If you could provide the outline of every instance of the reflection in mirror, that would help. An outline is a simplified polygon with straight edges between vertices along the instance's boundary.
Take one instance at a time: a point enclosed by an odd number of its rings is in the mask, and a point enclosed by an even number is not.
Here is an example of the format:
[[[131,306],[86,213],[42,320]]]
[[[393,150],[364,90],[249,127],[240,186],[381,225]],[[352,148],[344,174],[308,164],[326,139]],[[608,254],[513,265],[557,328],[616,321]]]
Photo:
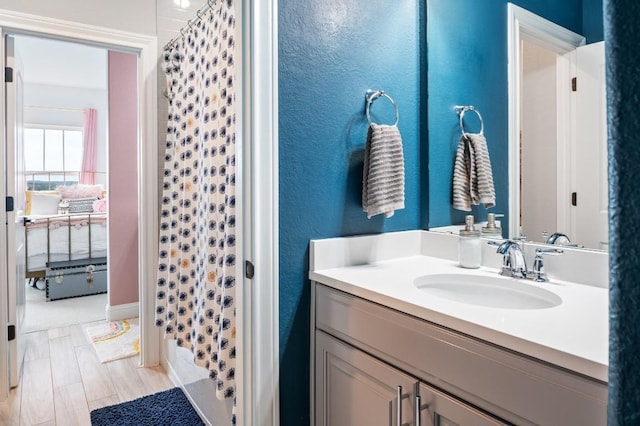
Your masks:
[[[511,219],[509,233],[510,237],[526,235],[529,240],[597,249],[608,249],[607,214],[606,113],[603,42],[586,45],[583,37],[509,3],[509,107],[510,195],[509,210]]]

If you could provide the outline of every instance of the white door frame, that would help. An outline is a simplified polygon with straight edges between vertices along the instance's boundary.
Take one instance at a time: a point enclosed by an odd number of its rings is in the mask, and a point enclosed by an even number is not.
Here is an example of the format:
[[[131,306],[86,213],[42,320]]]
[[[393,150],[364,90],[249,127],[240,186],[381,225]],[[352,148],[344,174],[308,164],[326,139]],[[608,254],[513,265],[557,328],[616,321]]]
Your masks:
[[[138,212],[139,278],[140,320],[147,327],[142,327],[141,342],[141,365],[156,365],[159,361],[159,333],[153,325],[155,292],[153,284],[155,277],[155,255],[158,246],[157,237],[157,144],[157,96],[156,92],[157,70],[157,44],[156,37],[78,23],[4,10],[0,10],[0,29],[2,33],[22,33],[47,37],[70,39],[133,52],[139,54],[138,81],[139,92],[138,113]],[[7,365],[5,346],[7,339],[7,315],[0,310],[0,367]],[[5,309],[8,296],[6,285],[0,285],[0,309]],[[4,380],[0,380],[0,401],[8,397],[8,390]],[[4,100],[0,105],[1,127],[5,128]],[[0,99],[5,100],[5,85],[0,85]],[[0,233],[0,243],[7,242],[4,228]],[[4,46],[0,46],[0,56],[4,57]],[[0,194],[4,197],[4,177]],[[6,261],[0,258],[0,264],[6,266]],[[0,160],[6,161],[1,153]]]
[[[243,90],[242,109],[244,118],[242,131],[244,140],[243,177],[246,190],[242,201],[246,204],[244,228],[248,230],[243,243],[247,257],[255,266],[255,277],[251,280],[246,280],[240,295],[240,302],[244,312],[238,320],[242,336],[239,343],[242,367],[238,373],[242,404],[238,408],[238,424],[265,426],[279,424],[279,339],[278,302],[279,298],[278,239],[278,71],[277,0],[261,1],[243,0]]]
[[[519,226],[520,198],[519,178],[520,174],[520,151],[519,146],[521,103],[521,40],[527,40],[559,54],[565,54],[586,43],[584,37],[513,4],[508,2],[507,12],[508,28],[508,96],[509,122],[508,139],[509,155],[509,237],[519,236],[520,232]],[[570,141],[571,112],[569,108],[559,107],[558,132],[559,140]],[[559,91],[567,93],[566,97],[558,99],[560,103],[569,105],[570,69],[567,64],[563,65],[559,64],[558,74],[563,74],[558,80]],[[568,160],[568,152],[563,148],[558,153],[558,163],[566,164]],[[566,181],[559,182],[559,186],[568,188],[570,183],[567,178]],[[559,197],[567,193],[566,191],[559,191]],[[567,112],[561,117],[560,110]]]

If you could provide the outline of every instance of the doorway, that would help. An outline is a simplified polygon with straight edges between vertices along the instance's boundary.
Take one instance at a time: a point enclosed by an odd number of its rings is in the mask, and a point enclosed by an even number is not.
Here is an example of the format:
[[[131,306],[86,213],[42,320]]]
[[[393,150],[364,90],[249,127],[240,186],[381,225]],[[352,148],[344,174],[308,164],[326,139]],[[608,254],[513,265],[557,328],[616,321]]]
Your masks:
[[[509,86],[510,214],[515,220],[510,221],[510,235],[525,234],[531,241],[546,242],[553,235],[562,237],[564,242],[573,246],[604,250],[608,248],[606,141],[606,112],[604,46],[602,42],[585,45],[585,38],[516,6],[509,3]]]
[[[108,124],[107,49],[37,36],[19,35],[10,36],[13,47],[15,86],[22,86],[16,117],[21,116],[18,133],[16,152],[23,152],[23,165],[16,168],[17,219],[26,218],[25,251],[25,262],[27,281],[24,293],[24,320],[20,330],[22,334],[96,321],[105,320],[105,307],[108,303],[106,269],[109,265],[107,253],[108,218],[106,211],[108,196]],[[107,259],[106,265],[100,262],[92,287],[82,285],[68,290],[61,286],[74,284],[79,277],[67,275],[72,281],[58,283],[47,274],[47,264],[63,265],[70,260]],[[90,163],[91,171],[82,174],[84,161]],[[48,212],[46,200],[59,200],[57,207],[52,203]],[[67,231],[64,221],[72,226]]]
[[[137,83],[137,102],[134,106],[134,115],[139,119],[133,148],[139,155],[133,157],[136,165],[136,178],[133,184],[129,183],[136,195],[133,203],[136,213],[134,219],[138,226],[137,241],[138,271],[135,275],[137,283],[151,281],[150,277],[154,275],[155,264],[148,259],[153,256],[157,241],[154,231],[158,225],[154,214],[157,197],[155,188],[157,187],[156,168],[157,149],[155,143],[144,143],[143,140],[156,140],[156,112],[154,107],[155,91],[155,37],[118,32],[94,27],[72,27],[57,22],[23,16],[16,17],[10,13],[1,13],[0,20],[3,36],[9,34],[36,36],[70,41],[128,52],[136,57],[137,67],[133,80]],[[159,359],[157,334],[144,329],[145,319],[153,316],[153,306],[147,307],[144,302],[152,299],[152,290],[139,286],[137,293],[140,303],[135,303],[135,312],[139,314],[141,322],[140,350],[141,354],[140,361],[141,365],[156,365]],[[3,350],[0,354],[0,399],[6,398],[9,388],[8,374],[15,376],[20,361],[19,357]],[[16,326],[16,340],[20,340],[19,324],[14,323],[17,318],[10,318],[4,307],[0,307],[0,341],[7,341],[9,336],[7,323]],[[0,277],[0,300],[9,300],[8,309],[14,311],[15,303],[8,299],[15,296],[7,282],[17,283],[12,273],[8,272],[6,276]],[[15,223],[15,209],[7,212],[6,222],[8,227],[0,229],[0,242],[10,248],[14,241],[9,237],[11,225]],[[0,178],[0,196],[16,198],[15,186],[7,185],[5,173]],[[1,164],[6,165],[8,160],[4,155],[0,155]],[[1,259],[2,267],[10,265],[9,259]],[[1,96],[6,99],[5,87]],[[132,306],[126,306],[129,312]],[[5,116],[3,112],[2,117],[4,122]],[[8,267],[1,269],[8,271]]]
[[[510,224],[509,235],[516,237],[524,234],[534,241],[542,241],[545,230],[549,235],[565,228],[565,219],[569,213],[569,207],[565,196],[570,186],[570,176],[566,171],[572,154],[569,147],[572,136],[571,80],[574,64],[571,53],[586,41],[583,37],[508,2],[509,150],[509,210]],[[531,103],[525,99],[535,98]]]

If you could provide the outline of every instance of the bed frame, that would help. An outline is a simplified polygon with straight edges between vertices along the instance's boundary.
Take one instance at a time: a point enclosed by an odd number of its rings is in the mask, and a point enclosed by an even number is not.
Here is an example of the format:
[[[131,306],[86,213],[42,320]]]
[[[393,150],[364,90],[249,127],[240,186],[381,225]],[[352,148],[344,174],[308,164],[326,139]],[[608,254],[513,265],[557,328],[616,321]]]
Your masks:
[[[94,247],[97,243],[96,239],[92,234],[92,225],[106,223],[106,213],[84,213],[78,214],[59,215],[33,218],[27,217],[24,218],[25,238],[25,252],[26,278],[30,279],[33,286],[41,279],[46,280],[47,274],[47,264],[54,262],[67,261],[83,259],[91,259],[95,256],[99,257],[106,256],[106,250],[98,253]],[[46,251],[44,264],[33,265],[34,259],[29,258],[35,256],[30,252],[29,233],[34,232],[35,228],[46,229]],[[88,226],[88,241],[86,242],[88,247],[88,253],[84,253],[78,258],[78,253],[74,252],[74,246],[72,238],[74,230],[73,227]],[[52,247],[55,238],[63,238],[68,249],[66,253],[56,252],[52,253]],[[55,235],[52,233],[53,228],[57,229],[62,227],[67,229],[63,237],[60,232]],[[36,255],[43,256],[41,252]]]

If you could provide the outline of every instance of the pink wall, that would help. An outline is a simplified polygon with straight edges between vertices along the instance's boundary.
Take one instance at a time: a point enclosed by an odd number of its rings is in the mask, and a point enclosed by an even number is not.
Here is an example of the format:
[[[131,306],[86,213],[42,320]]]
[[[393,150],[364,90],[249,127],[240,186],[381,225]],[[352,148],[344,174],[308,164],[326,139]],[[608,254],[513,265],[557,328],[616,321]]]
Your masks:
[[[109,199],[109,259],[109,306],[138,302],[138,235],[137,156],[137,101],[137,56],[133,54],[110,51],[108,53],[109,141],[108,145],[109,173],[108,195]]]

